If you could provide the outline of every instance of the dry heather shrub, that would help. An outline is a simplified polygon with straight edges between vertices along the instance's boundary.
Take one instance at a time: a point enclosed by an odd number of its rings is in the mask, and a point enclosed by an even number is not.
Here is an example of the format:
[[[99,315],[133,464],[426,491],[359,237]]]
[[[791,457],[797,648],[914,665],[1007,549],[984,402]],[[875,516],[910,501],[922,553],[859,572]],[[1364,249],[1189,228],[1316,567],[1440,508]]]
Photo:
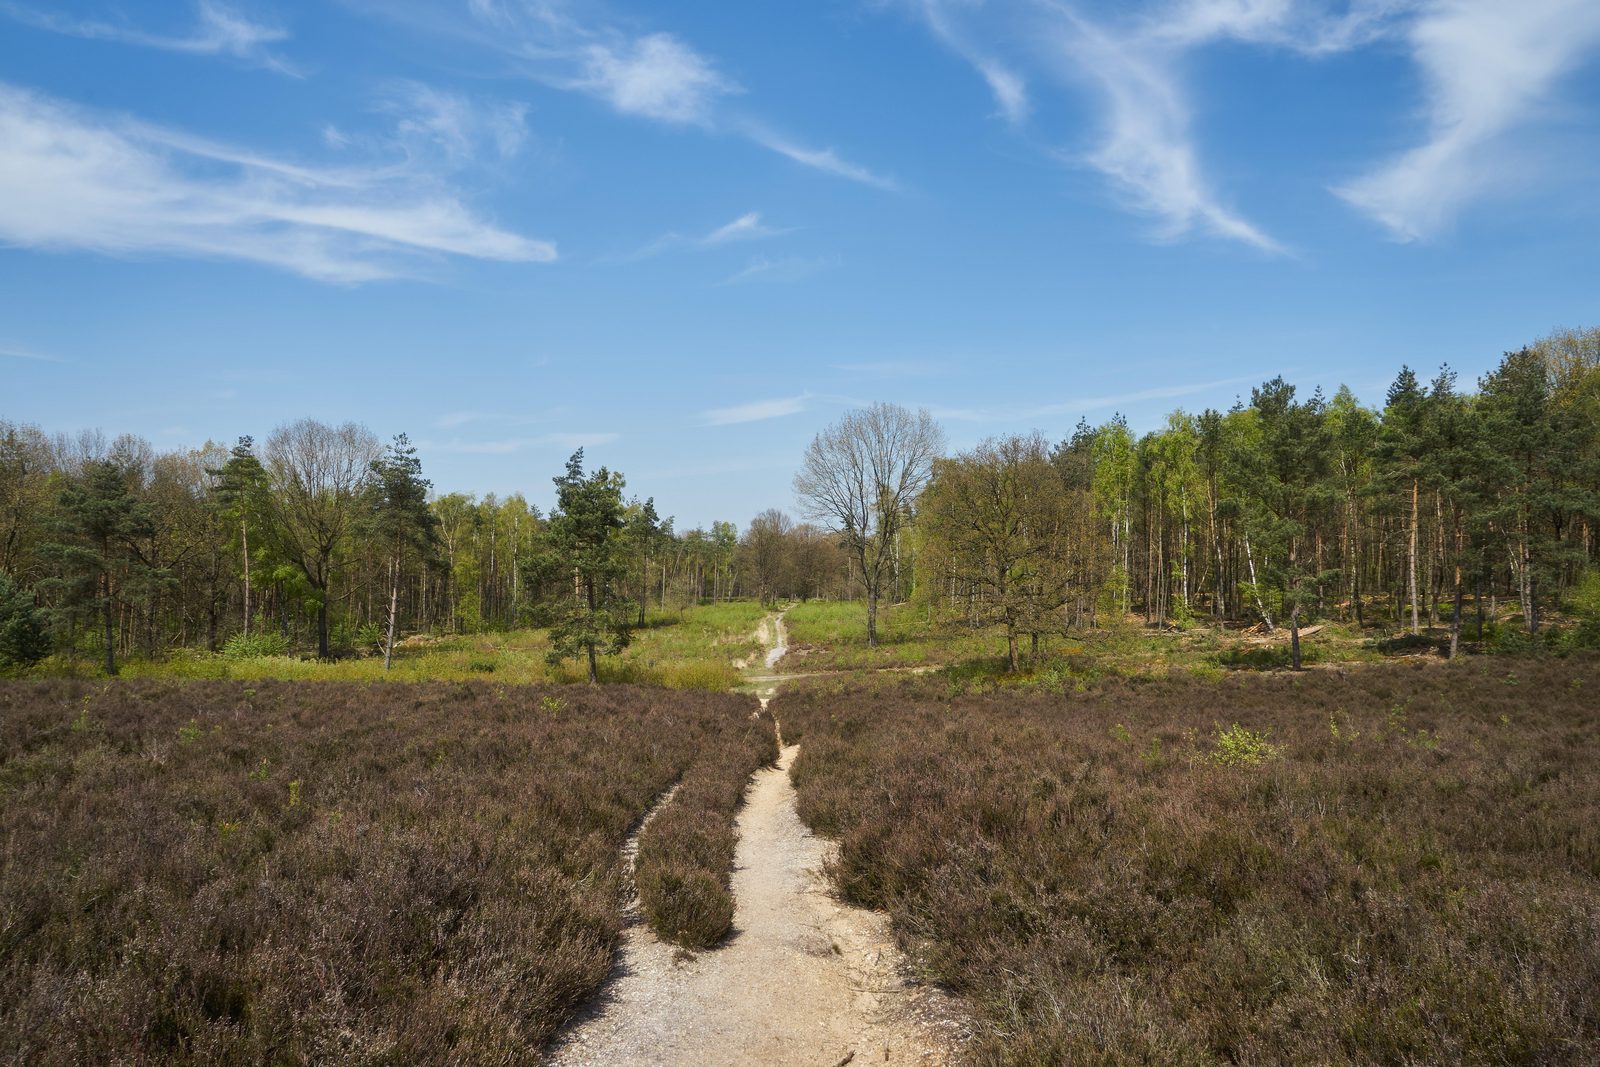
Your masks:
[[[531,1063],[554,1028],[607,976],[620,931],[621,844],[651,803],[705,754],[736,751],[749,723],[749,699],[622,687],[538,689],[487,684],[96,683],[61,681],[0,685],[0,1061],[31,1064],[132,1063]]]
[[[735,907],[729,883],[737,842],[734,821],[751,773],[777,759],[776,737],[770,717],[747,719],[744,728],[719,734],[720,748],[706,752],[686,775],[673,801],[660,811],[641,835],[636,863],[636,880],[643,909],[658,936],[689,949],[707,949],[721,940],[731,927]]]
[[[1113,682],[1067,698],[1017,693],[952,699],[947,688],[915,681],[859,699],[847,693],[790,694],[772,705],[786,736],[805,732],[795,772],[803,819],[841,843],[833,878],[849,900],[890,910],[905,948],[927,973],[970,997],[982,1021],[974,1057],[986,1063],[1351,1063],[1592,1064],[1600,1058],[1600,660],[1482,661],[1425,669],[1402,666],[1291,676]],[[1213,757],[1218,722],[1272,738],[1274,758],[1221,766]]]

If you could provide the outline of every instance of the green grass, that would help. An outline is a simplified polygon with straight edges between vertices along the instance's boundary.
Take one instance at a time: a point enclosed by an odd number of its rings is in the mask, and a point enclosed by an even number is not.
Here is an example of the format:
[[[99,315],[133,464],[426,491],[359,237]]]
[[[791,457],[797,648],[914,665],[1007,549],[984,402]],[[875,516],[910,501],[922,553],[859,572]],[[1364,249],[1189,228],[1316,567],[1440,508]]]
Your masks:
[[[880,646],[872,649],[866,642],[864,603],[812,601],[792,607],[786,617],[792,650],[780,669],[796,673],[935,668],[960,692],[1019,686],[1058,692],[1080,688],[1106,677],[1163,677],[1177,670],[1213,680],[1227,670],[1284,668],[1290,663],[1287,634],[1265,640],[1198,624],[1182,631],[1146,628],[1135,618],[1093,630],[1041,636],[1040,655],[1033,657],[1028,637],[1022,637],[1023,670],[1009,672],[1004,629],[943,619],[924,607],[905,605],[879,609]],[[1329,624],[1303,642],[1303,661],[1310,666],[1381,661],[1381,651],[1353,626]]]
[[[124,677],[254,681],[391,681],[400,682],[488,680],[512,684],[570,683],[585,680],[583,665],[575,660],[552,666],[546,660],[549,644],[543,629],[442,637],[415,637],[398,644],[392,669],[385,672],[381,657],[371,656],[325,662],[291,656],[233,657],[184,650],[158,661],[128,661],[121,667]],[[761,651],[755,630],[767,611],[752,601],[695,606],[680,612],[652,613],[623,654],[600,658],[599,673],[602,682],[659,685],[669,688],[720,691],[736,687],[742,679],[736,660],[749,660]],[[72,673],[69,664],[59,662],[46,667],[50,673]]]

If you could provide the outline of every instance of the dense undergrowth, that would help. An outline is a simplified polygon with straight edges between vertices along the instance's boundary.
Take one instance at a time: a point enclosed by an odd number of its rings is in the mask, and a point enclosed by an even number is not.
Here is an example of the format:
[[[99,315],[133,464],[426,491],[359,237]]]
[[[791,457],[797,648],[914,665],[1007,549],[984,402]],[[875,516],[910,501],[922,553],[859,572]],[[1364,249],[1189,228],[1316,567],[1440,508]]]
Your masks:
[[[942,679],[907,679],[865,694],[832,683],[779,697],[772,710],[803,750],[793,770],[803,819],[841,845],[831,872],[846,899],[890,911],[903,944],[924,972],[969,997],[977,1016],[976,1059],[994,1063],[1594,1063],[1600,1054],[1600,659],[1479,659],[1444,669],[1397,665],[1293,675],[1107,681],[1081,693],[954,694]]]
[[[645,853],[668,856],[671,871],[704,861],[722,867],[688,874],[725,892],[727,865],[719,848],[702,848],[697,835],[733,819],[716,789],[770,756],[747,698],[624,687],[545,689],[454,683],[399,686],[57,681],[0,683],[0,1059],[17,1063],[529,1063],[570,1010],[595,991],[609,971],[621,924],[621,845],[651,803],[681,777],[687,782],[675,804],[711,806],[685,829],[657,819]],[[723,897],[701,891],[670,897],[670,929],[693,929],[697,944],[721,920]]]

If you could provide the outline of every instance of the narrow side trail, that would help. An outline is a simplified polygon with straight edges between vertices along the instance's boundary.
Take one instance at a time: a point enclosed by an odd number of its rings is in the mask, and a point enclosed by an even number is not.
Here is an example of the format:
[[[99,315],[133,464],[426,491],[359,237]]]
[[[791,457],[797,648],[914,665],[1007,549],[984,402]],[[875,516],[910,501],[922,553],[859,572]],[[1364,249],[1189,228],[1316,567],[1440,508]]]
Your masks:
[[[945,1064],[954,1062],[958,1017],[938,991],[907,982],[884,915],[839,904],[830,894],[822,871],[829,845],[811,834],[796,814],[796,795],[787,773],[800,746],[783,746],[778,765],[755,774],[737,821],[739,840],[732,883],[736,901],[733,933],[720,948],[691,957],[658,940],[642,922],[627,930],[618,972],[587,1014],[552,1049],[551,1062],[560,1065],[736,1065]],[[768,671],[782,657],[786,641],[781,616],[772,619]],[[772,694],[762,691],[763,707]]]

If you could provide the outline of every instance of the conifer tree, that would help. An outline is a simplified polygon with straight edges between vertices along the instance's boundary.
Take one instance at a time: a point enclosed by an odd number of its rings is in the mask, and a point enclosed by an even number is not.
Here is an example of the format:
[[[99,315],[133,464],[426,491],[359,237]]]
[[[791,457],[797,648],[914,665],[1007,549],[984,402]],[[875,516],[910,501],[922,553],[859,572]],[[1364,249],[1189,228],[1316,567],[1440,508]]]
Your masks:
[[[578,655],[586,658],[589,683],[597,682],[597,655],[619,653],[630,642],[633,604],[619,591],[628,569],[623,549],[624,513],[622,495],[624,479],[602,467],[589,476],[583,472],[583,451],[579,448],[568,461],[565,475],[555,478],[558,504],[549,521],[546,534],[556,573],[572,581],[571,596],[562,596],[550,634],[552,664]]]
[[[152,535],[153,525],[149,507],[132,491],[129,472],[121,463],[111,460],[91,460],[85,466],[81,482],[71,484],[61,493],[56,520],[57,540],[46,546],[45,553],[57,563],[60,573],[51,581],[69,611],[87,614],[98,612],[102,629],[105,672],[116,675],[115,604],[122,586],[157,576],[146,573],[137,551],[138,539]]]
[[[396,436],[380,458],[371,462],[372,478],[369,491],[369,512],[362,525],[363,531],[384,547],[389,590],[384,642],[384,669],[390,670],[397,625],[400,582],[407,562],[427,563],[437,556],[439,521],[429,508],[428,497],[432,482],[422,477],[420,459],[404,433]]]

